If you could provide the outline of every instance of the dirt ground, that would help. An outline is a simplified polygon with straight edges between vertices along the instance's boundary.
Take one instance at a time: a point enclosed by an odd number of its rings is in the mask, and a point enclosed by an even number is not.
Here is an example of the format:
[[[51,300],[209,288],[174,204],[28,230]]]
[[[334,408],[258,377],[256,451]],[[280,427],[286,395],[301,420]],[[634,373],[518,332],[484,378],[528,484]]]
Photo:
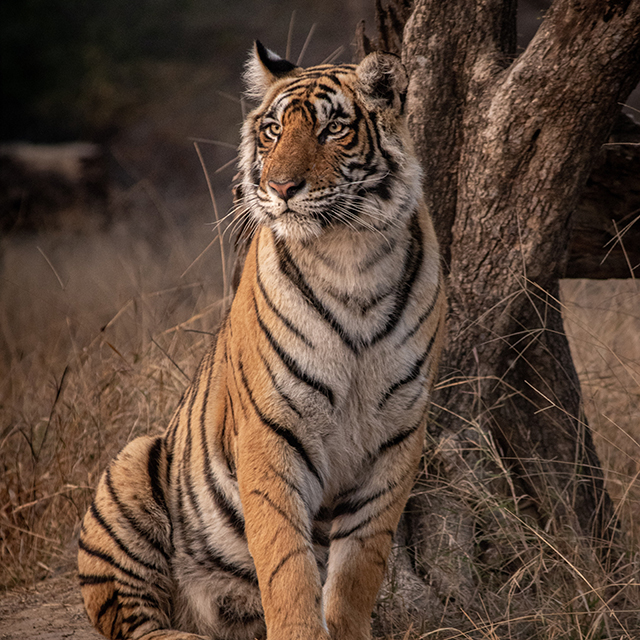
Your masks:
[[[102,638],[91,626],[83,606],[77,577],[74,573],[65,575],[40,582],[33,587],[17,589],[0,596],[0,640],[66,640],[70,639],[95,640]]]

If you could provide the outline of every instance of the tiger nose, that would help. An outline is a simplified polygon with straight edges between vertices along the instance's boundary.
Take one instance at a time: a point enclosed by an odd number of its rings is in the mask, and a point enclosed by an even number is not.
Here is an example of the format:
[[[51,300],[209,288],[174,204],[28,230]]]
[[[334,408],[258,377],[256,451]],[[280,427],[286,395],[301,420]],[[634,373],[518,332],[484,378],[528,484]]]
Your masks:
[[[301,180],[297,182],[290,180],[283,182],[278,182],[271,180],[266,184],[277,193],[280,198],[286,201],[295,195],[299,190],[303,188],[305,181]]]

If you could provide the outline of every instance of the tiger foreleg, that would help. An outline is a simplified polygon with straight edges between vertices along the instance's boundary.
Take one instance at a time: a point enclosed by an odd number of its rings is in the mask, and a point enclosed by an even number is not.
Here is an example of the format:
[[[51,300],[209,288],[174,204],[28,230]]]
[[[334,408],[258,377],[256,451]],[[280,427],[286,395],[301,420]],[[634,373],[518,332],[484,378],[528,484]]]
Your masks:
[[[158,640],[195,640],[202,637],[171,630],[171,602],[173,587],[170,571],[171,543],[171,527],[164,496],[166,460],[162,438],[140,437],[129,443],[112,462],[101,478],[94,500],[84,519],[80,538],[78,560],[81,586],[86,609],[93,624],[107,638]]]
[[[349,495],[345,496],[335,507],[330,539],[329,560],[327,578],[324,589],[326,619],[332,640],[369,640],[372,610],[385,573],[394,535],[401,515],[409,495],[422,449],[424,427],[420,427],[406,440],[383,453],[371,470],[369,480],[364,482]],[[383,484],[376,478],[384,478]]]
[[[309,473],[298,452],[276,432],[259,422],[240,431],[238,466],[238,480],[245,519],[247,540],[256,568],[267,630],[267,640],[329,640],[322,612],[322,586],[311,539],[311,518],[305,502],[314,491],[319,494],[319,478]],[[263,430],[259,438],[256,430]]]

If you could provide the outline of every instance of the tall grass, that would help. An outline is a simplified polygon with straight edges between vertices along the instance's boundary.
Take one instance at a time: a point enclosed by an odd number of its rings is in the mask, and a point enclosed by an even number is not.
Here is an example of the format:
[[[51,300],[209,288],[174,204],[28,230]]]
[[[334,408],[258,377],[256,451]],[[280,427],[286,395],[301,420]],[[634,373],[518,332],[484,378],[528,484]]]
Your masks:
[[[45,577],[73,565],[78,528],[100,474],[120,447],[139,434],[161,433],[219,323],[225,307],[219,252],[215,245],[193,263],[214,236],[202,223],[186,229],[171,223],[149,238],[120,223],[107,231],[87,236],[61,235],[5,241],[0,288],[0,583],[3,588]],[[423,568],[400,558],[386,582],[376,614],[377,631],[389,638],[568,639],[636,638],[640,632],[640,603],[638,562],[640,483],[640,290],[636,281],[605,283],[566,280],[562,287],[565,323],[582,384],[588,420],[593,427],[609,490],[622,521],[623,534],[613,541],[617,552],[606,560],[577,543],[575,531],[543,531],[518,500],[498,500],[491,484],[510,481],[493,443],[478,430],[476,459],[486,459],[498,472],[478,480],[476,468],[453,486],[450,480],[416,489],[434,502],[455,493],[461,508],[426,531],[441,541],[448,530],[468,528],[469,549],[438,547]],[[438,578],[426,585],[416,577],[415,568]],[[446,583],[455,574],[467,576],[465,584]],[[405,601],[396,606],[400,583]]]
[[[4,260],[0,282],[0,585],[6,587],[50,575],[74,557],[73,540],[96,483],[107,462],[126,442],[141,434],[161,432],[219,322],[224,305],[219,253],[214,245],[195,264],[191,264],[213,237],[212,229],[201,226],[187,230],[165,225],[161,233],[150,239],[131,232],[131,228],[120,224],[108,231],[87,236],[62,235],[16,239],[3,245]]]
[[[378,633],[388,638],[451,640],[455,639],[636,640],[640,637],[640,482],[640,282],[630,281],[564,281],[561,288],[564,322],[583,391],[585,415],[590,423],[619,525],[618,532],[599,549],[566,522],[564,527],[546,530],[540,527],[534,506],[522,500],[492,438],[472,421],[463,441],[435,439],[427,449],[428,480],[413,493],[428,504],[426,519],[419,521],[422,538],[408,555],[398,546],[393,569],[386,582],[375,614]],[[565,513],[571,514],[574,508],[570,496],[557,496]],[[415,576],[428,577],[426,584]]]

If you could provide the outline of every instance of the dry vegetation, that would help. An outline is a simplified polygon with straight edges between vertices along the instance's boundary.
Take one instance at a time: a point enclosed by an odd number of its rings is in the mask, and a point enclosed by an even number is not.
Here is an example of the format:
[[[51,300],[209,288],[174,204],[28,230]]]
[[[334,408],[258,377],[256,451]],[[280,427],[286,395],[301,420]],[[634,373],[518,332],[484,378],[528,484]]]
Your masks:
[[[580,376],[586,415],[594,433],[594,439],[605,474],[608,489],[613,499],[631,548],[640,548],[640,407],[640,280],[629,279],[604,281],[568,280],[563,282],[562,293],[565,306],[565,326]]]
[[[426,493],[432,505],[443,501],[447,493],[455,493],[467,509],[466,513],[452,513],[443,520],[432,519],[425,535],[438,541],[438,549],[428,540],[423,541],[421,561],[429,560],[423,571],[433,577],[425,592],[424,584],[415,586],[415,600],[397,605],[395,583],[403,583],[403,595],[412,594],[406,585],[412,573],[400,564],[385,585],[378,608],[378,628],[384,635],[396,638],[444,639],[469,638],[488,640],[508,639],[635,640],[640,637],[640,482],[640,283],[634,280],[608,281],[566,280],[561,286],[565,326],[581,381],[587,422],[592,426],[609,493],[613,499],[616,534],[612,540],[601,543],[607,552],[582,544],[573,528],[541,530],[522,499],[498,501],[495,490],[496,483],[511,483],[495,445],[484,433],[478,432],[476,452],[468,459],[478,464],[462,475],[443,468],[444,484],[434,478],[431,485],[415,489]],[[455,539],[472,539],[473,557],[466,549],[447,548],[446,533],[455,534]],[[468,576],[475,589],[450,582],[461,575]],[[495,475],[486,475],[487,467],[496,469]],[[447,460],[447,452],[439,452],[439,458]],[[452,445],[452,469],[456,454]],[[563,505],[570,512],[571,504]]]
[[[54,235],[5,242],[0,289],[0,465],[0,585],[7,588],[46,577],[72,566],[78,527],[99,475],[110,458],[127,442],[138,435],[162,431],[224,310],[219,251],[215,245],[193,263],[214,236],[210,228],[183,229],[171,224],[150,240],[121,225],[89,236]],[[389,615],[397,575],[391,575],[377,612],[377,631],[396,638],[519,638],[570,639],[635,638],[640,631],[640,604],[638,564],[640,475],[640,284],[633,280],[610,282],[564,281],[562,290],[566,325],[582,381],[587,417],[595,429],[598,448],[621,525],[621,534],[612,542],[617,552],[603,565],[597,554],[580,553],[573,531],[543,531],[511,504],[498,504],[482,482],[432,488],[434,501],[440,491],[461,491],[478,512],[493,514],[468,532],[485,551],[474,558],[454,554],[441,558],[441,583],[430,585],[415,604],[406,603],[404,620]],[[447,563],[467,563],[478,590],[447,597],[456,590],[447,584]],[[479,455],[499,458],[491,442],[480,438]],[[448,526],[457,526],[454,513]]]
[[[185,231],[173,226],[151,240],[131,236],[127,228],[117,225],[108,231],[87,236],[63,235],[23,239],[5,243],[0,298],[0,452],[0,586],[7,587],[51,575],[61,563],[66,566],[79,523],[100,474],[111,457],[132,437],[162,431],[219,321],[223,305],[219,249],[214,245],[192,265],[214,236],[210,227]]]

